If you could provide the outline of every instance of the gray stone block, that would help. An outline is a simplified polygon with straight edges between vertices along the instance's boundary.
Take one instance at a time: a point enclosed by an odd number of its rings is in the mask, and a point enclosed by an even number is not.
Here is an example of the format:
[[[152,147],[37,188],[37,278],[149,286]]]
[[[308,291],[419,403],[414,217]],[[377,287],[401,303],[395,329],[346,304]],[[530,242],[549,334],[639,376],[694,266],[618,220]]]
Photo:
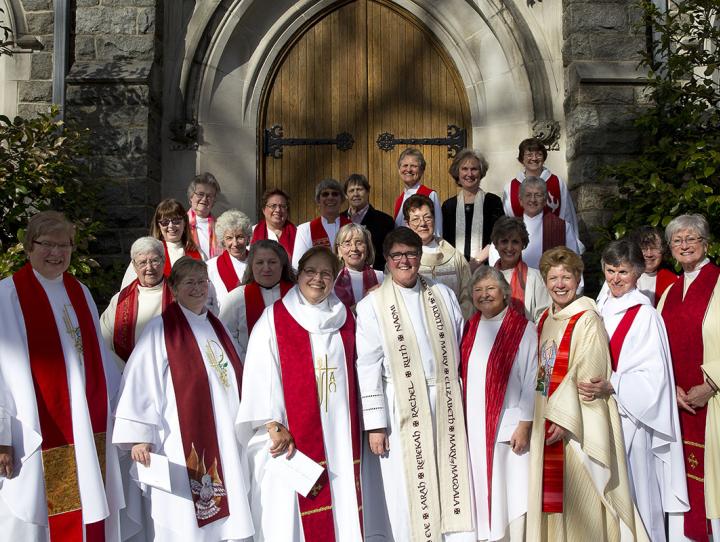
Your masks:
[[[76,2],[76,7],[80,8],[85,7],[90,7],[97,6],[100,4],[100,0],[75,0]]]
[[[49,11],[53,9],[53,5],[52,0],[22,0],[22,6],[26,13],[37,11]]]
[[[621,35],[596,33],[589,35],[589,42],[591,54],[594,60],[619,60],[623,61],[640,60],[641,54],[645,47],[645,37],[641,35]]]
[[[563,17],[564,31],[568,34],[576,32],[619,31],[623,31],[627,29],[627,10],[625,5],[616,3],[582,3],[570,5],[564,12]]]
[[[31,60],[30,79],[39,80],[48,80],[52,79],[53,68],[52,59],[52,53],[42,52],[38,52],[32,53]]]
[[[143,8],[137,10],[137,32],[140,34],[151,34],[155,32],[155,8]]]
[[[150,7],[154,7],[158,4],[159,0],[102,0],[102,4],[108,6],[119,6]]]
[[[29,103],[31,104],[20,103],[17,107],[17,112],[18,116],[27,118],[31,118],[36,117],[43,113],[49,113],[51,105],[49,104]]]
[[[52,101],[52,83],[49,81],[20,81],[18,84],[18,101],[27,103],[30,102],[41,102],[48,103]]]
[[[150,80],[152,61],[111,59],[98,61],[78,61],[73,64],[67,76],[68,84],[109,83],[115,85],[119,83],[144,83]]]
[[[33,35],[52,35],[54,31],[54,15],[52,11],[39,11],[35,12],[30,12],[26,13],[27,29],[27,33]]]
[[[95,39],[91,36],[76,36],[75,41],[75,59],[83,61],[88,60],[96,60]]]
[[[98,59],[133,60],[153,60],[154,56],[154,36],[150,35],[109,35],[96,38],[97,42]]]
[[[99,6],[79,9],[76,10],[76,34],[136,34],[136,10],[133,8],[115,8]]]

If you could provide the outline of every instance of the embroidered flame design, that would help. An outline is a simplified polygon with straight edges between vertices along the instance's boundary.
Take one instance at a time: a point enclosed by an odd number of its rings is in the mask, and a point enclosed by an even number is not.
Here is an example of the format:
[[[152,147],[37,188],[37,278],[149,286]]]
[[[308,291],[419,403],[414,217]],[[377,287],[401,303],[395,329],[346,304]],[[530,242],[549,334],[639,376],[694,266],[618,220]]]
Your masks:
[[[204,451],[201,459],[192,442],[190,455],[186,459],[186,463],[190,478],[190,485],[192,494],[198,497],[195,501],[196,515],[198,519],[203,520],[211,518],[220,512],[220,505],[223,496],[227,496],[222,480],[220,479],[217,467],[217,458],[214,458],[212,464],[209,469],[206,469]]]

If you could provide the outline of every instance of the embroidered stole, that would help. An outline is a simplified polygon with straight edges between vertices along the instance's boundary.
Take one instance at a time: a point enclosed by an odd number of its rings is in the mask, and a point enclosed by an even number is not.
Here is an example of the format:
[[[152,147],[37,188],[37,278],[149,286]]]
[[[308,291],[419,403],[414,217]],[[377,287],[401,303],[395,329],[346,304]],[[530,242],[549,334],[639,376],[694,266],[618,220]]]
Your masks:
[[[309,332],[300,326],[280,300],[273,305],[275,329],[284,331],[276,334],[282,381],[293,385],[283,385],[288,427],[294,438],[297,449],[326,468],[307,497],[297,495],[305,540],[312,541],[335,542],[332,499],[324,441],[311,341]],[[346,320],[339,332],[344,346],[347,378],[349,414],[351,427],[352,448],[356,494],[360,524],[362,526],[362,499],[360,489],[360,445],[361,441],[355,366],[355,321],[350,311],[346,308]]]
[[[402,205],[404,201],[405,195],[405,191],[403,191],[397,198],[394,205],[394,218],[398,217],[402,210]],[[423,184],[421,184],[415,194],[423,195],[429,197],[434,191]]]
[[[336,294],[346,307],[350,307],[356,304],[360,300],[355,300],[350,273],[347,267],[343,267],[336,280],[334,290]],[[366,295],[369,289],[378,284],[377,275],[372,267],[366,265],[362,272],[363,286],[363,297]]]
[[[511,303],[514,308],[523,314],[525,314],[525,293],[527,281],[528,267],[521,258],[513,269],[510,283],[511,289]],[[500,259],[495,264],[496,268],[502,271],[500,267]]]
[[[566,222],[555,215],[551,213],[545,213],[543,217],[543,252],[558,246],[564,246],[566,243]]]
[[[115,353],[126,363],[135,345],[135,330],[137,322],[139,291],[139,280],[136,279],[119,293],[115,316],[113,334],[113,346]],[[162,295],[162,310],[164,311],[173,300],[173,295],[166,281],[163,278]]]
[[[641,306],[640,304],[632,306],[628,309],[620,321],[610,341],[610,351],[612,363],[612,371],[616,373],[620,355],[624,341]]]
[[[483,190],[479,189],[475,196],[474,201],[471,228],[470,253],[470,257],[474,257],[482,250],[483,238],[484,199],[485,195]],[[455,246],[459,252],[464,253],[465,247],[466,223],[465,206],[463,190],[459,190],[457,197],[455,235]]]
[[[309,224],[312,243],[312,246],[324,246],[332,249],[328,234],[322,223],[322,217],[318,217],[313,220]],[[344,214],[339,215],[340,227],[350,223],[352,221]]]
[[[491,521],[492,489],[492,479],[494,452],[495,444],[510,373],[528,322],[523,312],[519,312],[512,307],[508,307],[507,312],[498,331],[487,361],[485,389],[485,408],[486,438],[485,448],[487,464],[488,502],[489,521]],[[461,345],[461,372],[464,389],[464,404],[467,411],[468,371],[470,358],[480,320],[482,315],[478,311],[466,324]]]
[[[165,344],[167,352],[169,369],[175,393],[180,430],[186,461],[186,466],[198,528],[230,515],[229,510],[214,415],[211,389],[204,361],[191,327],[177,302],[172,302],[162,314]],[[230,363],[221,359],[217,360],[218,367],[213,366],[222,382],[220,371],[230,365],[235,374],[239,395],[242,381],[242,365],[231,341],[220,321],[208,310],[207,317]]]
[[[220,249],[218,246],[215,231],[215,225],[216,219],[211,214],[208,217],[209,241],[209,253],[207,256],[208,259],[212,258],[218,255]],[[195,211],[190,208],[187,213],[189,222],[191,236],[196,246],[200,247],[199,237],[197,231],[197,217]],[[185,254],[189,256],[191,254]],[[199,257],[198,259],[203,259]]]
[[[564,465],[564,448],[566,442],[562,439],[549,446],[544,444],[542,491],[542,511],[546,513],[563,513]],[[587,311],[580,311],[570,318],[560,343],[550,377],[547,393],[548,400],[565,377],[569,366],[569,357],[572,334],[577,321]],[[540,318],[537,329],[539,341],[539,345],[544,323],[551,311],[548,307]],[[553,424],[546,419],[545,432]],[[542,368],[542,360],[540,359],[539,363]],[[539,356],[541,351],[541,346],[539,346]]]
[[[248,334],[249,335],[266,307],[264,301],[262,294],[261,287],[257,282],[253,281],[245,285],[244,292],[245,311]],[[293,284],[287,281],[280,281],[279,286],[282,299],[293,286]]]
[[[278,238],[278,242],[286,251],[290,259],[292,259],[297,227],[293,223],[286,221],[282,229],[281,234]],[[252,234],[251,244],[260,240],[268,239],[268,229],[266,221],[263,219],[258,222]]]
[[[701,367],[703,360],[703,346],[702,325],[710,298],[720,275],[720,268],[709,262],[700,271],[698,275],[688,288],[683,300],[684,281],[682,278],[672,285],[666,297],[662,312],[662,316],[667,329],[673,363],[673,370],[676,384],[686,391],[696,385],[702,384],[704,379]],[[690,510],[684,514],[684,535],[694,540],[704,540],[708,533],[704,495],[704,484],[705,434],[707,407],[696,409],[696,414],[692,415],[682,409],[678,409],[685,457]]]
[[[664,292],[678,280],[679,276],[672,271],[664,268],[661,268],[657,271],[655,279],[655,295],[654,306],[657,307],[657,305]]]
[[[422,277],[418,276],[426,325],[436,364],[434,379],[426,379],[425,373],[411,318],[397,286],[389,279],[383,282],[376,297],[376,311],[380,316],[381,326],[386,334],[386,349],[388,353],[401,439],[403,443],[403,462],[412,541],[420,542],[441,541],[441,533],[472,531],[472,516],[464,414],[461,405],[462,397],[454,354],[458,349],[448,310],[437,289],[430,288]],[[436,434],[434,436],[428,388],[428,383],[435,381],[438,392],[435,407]]]
[[[169,277],[172,269],[172,264],[170,260],[169,252],[167,246],[167,242],[163,241],[165,259],[165,263],[163,273],[164,277]],[[202,260],[200,253],[196,250],[190,250],[184,249],[184,255],[192,258],[198,260]]]
[[[31,264],[27,264],[12,276],[26,328],[30,368],[32,374],[42,438],[42,457],[50,537],[53,542],[74,542],[83,539],[83,521],[75,451],[70,398],[63,348],[50,302],[43,287],[35,276]],[[104,368],[93,317],[80,283],[69,274],[63,273],[63,282],[79,324],[79,337],[75,337],[77,349],[81,350],[85,377],[85,395],[101,473],[105,475],[105,451],[108,416],[108,401]],[[105,542],[104,520],[85,525],[85,541],[90,542]]]
[[[551,173],[545,168],[540,176],[545,181],[547,192],[547,200],[543,213],[551,213],[559,217],[561,209],[561,200],[560,181],[558,177]],[[523,217],[524,209],[520,201],[519,192],[521,184],[525,177],[524,172],[522,175],[522,180],[517,177],[511,181],[510,190],[510,202],[515,217]]]
[[[218,272],[223,283],[228,292],[230,292],[240,285],[241,278],[237,275],[235,268],[231,259],[232,257],[226,249],[217,259],[217,266]]]

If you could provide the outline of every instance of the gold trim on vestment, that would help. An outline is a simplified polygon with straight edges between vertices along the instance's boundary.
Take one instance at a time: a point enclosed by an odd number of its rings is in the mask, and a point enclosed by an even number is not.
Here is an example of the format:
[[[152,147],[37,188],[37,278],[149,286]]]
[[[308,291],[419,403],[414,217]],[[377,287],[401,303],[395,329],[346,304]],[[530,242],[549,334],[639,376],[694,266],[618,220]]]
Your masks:
[[[688,473],[686,473],[688,478],[695,480],[699,482],[703,482],[704,484],[704,478],[699,477]]]
[[[318,508],[301,512],[301,516],[311,515],[312,514],[326,511],[332,509],[332,505],[328,506],[320,507]]]
[[[683,440],[683,443],[688,445],[697,447],[701,448],[705,448],[704,444],[702,444],[695,442],[691,441]]]
[[[81,504],[74,445],[68,444],[60,447],[42,450],[42,459],[48,512],[48,516],[52,516],[81,509]]]

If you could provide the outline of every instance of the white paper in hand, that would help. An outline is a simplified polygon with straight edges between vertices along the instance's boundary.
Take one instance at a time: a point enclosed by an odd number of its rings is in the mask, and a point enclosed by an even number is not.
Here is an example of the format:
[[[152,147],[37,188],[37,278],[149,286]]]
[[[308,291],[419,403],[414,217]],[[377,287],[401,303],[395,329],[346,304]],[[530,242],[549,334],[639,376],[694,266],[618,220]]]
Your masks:
[[[170,476],[169,467],[169,462],[166,456],[150,453],[150,465],[146,467],[140,463],[136,463],[138,474],[138,481],[167,492],[171,492]]]
[[[285,454],[272,458],[266,463],[266,470],[274,476],[276,476],[281,480],[289,487],[301,495],[306,497],[322,473],[324,468],[320,465],[298,450],[297,449],[292,457],[289,460]]]

